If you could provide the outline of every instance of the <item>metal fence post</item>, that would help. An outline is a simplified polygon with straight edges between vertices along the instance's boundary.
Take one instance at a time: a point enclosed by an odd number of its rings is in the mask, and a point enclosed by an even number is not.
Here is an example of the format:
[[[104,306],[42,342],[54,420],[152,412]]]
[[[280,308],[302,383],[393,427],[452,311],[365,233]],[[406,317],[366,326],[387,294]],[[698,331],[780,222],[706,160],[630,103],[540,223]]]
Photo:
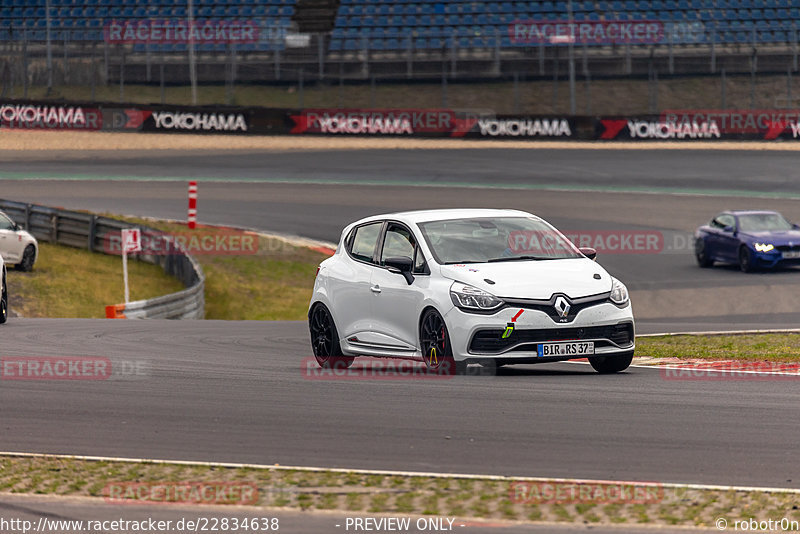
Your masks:
[[[454,35],[452,39],[450,51],[451,61],[451,76],[456,79],[457,76],[457,57],[458,51],[457,36]]]
[[[559,74],[559,51],[558,47],[554,47],[553,67],[552,96],[552,108],[551,112],[555,113],[557,109],[558,88]]]
[[[344,93],[343,70],[343,64],[341,61],[339,64],[339,74],[338,97],[338,105],[339,109],[344,108]]]
[[[105,85],[108,85],[110,76],[109,75],[109,45],[107,39],[104,43],[104,75],[105,73],[104,81]]]
[[[96,54],[96,43],[92,43],[91,62],[91,78],[90,82],[91,86],[91,98],[92,102],[96,101],[96,60],[95,62]]]
[[[631,48],[629,43],[626,43],[625,48],[625,72],[628,76],[632,74],[632,63]]]
[[[792,27],[792,46],[793,60],[792,64],[794,71],[798,70],[798,41],[797,26],[796,22],[793,22]]]
[[[160,76],[160,101],[162,105],[165,104],[165,85],[164,72],[164,68],[163,57],[162,61],[159,66]]]
[[[406,63],[407,61],[406,77],[410,79],[413,77],[413,40],[410,34],[407,38],[407,58]]]
[[[63,58],[64,80],[64,85],[68,85],[69,81],[68,56],[68,32],[66,31],[64,32],[63,51]]]
[[[721,108],[726,110],[727,106],[726,80],[726,72],[725,68],[721,68]]]
[[[539,74],[540,76],[544,76],[545,72],[545,52],[543,43],[538,43],[538,52]]]
[[[298,72],[298,107],[302,109],[304,106],[304,72],[302,68]]]
[[[711,41],[711,51],[710,68],[710,72],[713,73],[716,71],[716,46],[715,48],[717,34],[716,23],[712,24]]]
[[[375,110],[376,104],[376,83],[375,76],[373,75],[370,82],[370,108]]]
[[[757,50],[755,46],[753,48],[751,58],[751,72],[750,95],[750,109],[755,109],[755,89],[757,64]],[[754,34],[755,37],[755,31]]]
[[[443,56],[442,61],[441,86],[442,108],[448,108],[448,84],[447,79],[446,62]]]
[[[500,44],[500,40],[497,28],[494,28],[494,55],[493,72],[495,76],[500,76],[502,71],[501,70],[501,61]]]
[[[318,62],[318,77],[321,81],[324,77],[324,40],[323,34],[317,34]]]
[[[787,108],[792,108],[792,69],[790,66],[787,70],[787,79],[786,83],[787,95]]]
[[[584,43],[583,48],[583,60],[582,69],[583,75],[585,79],[585,111],[586,115],[591,115],[591,78],[589,69],[588,64],[588,47],[586,43]]]
[[[513,102],[514,100],[513,108],[513,112],[516,114],[520,113],[520,98],[519,77],[519,73],[515,70],[513,77]]]
[[[146,63],[146,81],[149,82],[151,81],[151,52],[149,40],[145,43]]]
[[[23,48],[22,52],[23,58],[23,94],[24,98],[28,98],[28,68],[27,37],[27,29],[23,31]]]
[[[668,42],[668,51],[669,55],[668,62],[668,66],[669,74],[674,74],[674,49],[673,44],[674,33],[671,27]]]
[[[274,70],[274,76],[275,80],[281,80],[281,71],[280,52],[276,43],[276,47],[273,54]]]
[[[362,37],[362,77],[366,79],[369,75],[369,42],[366,37]]]
[[[119,92],[120,90],[119,97],[119,101],[124,103],[124,85],[125,63],[125,52],[122,48],[120,59],[120,71]]]

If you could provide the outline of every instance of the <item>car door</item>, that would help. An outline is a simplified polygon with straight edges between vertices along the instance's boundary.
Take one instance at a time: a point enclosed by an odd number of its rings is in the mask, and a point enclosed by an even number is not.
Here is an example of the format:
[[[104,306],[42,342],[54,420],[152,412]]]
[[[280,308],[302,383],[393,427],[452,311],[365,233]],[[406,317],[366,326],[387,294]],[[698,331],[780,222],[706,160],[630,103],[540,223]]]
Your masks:
[[[721,226],[716,236],[717,243],[716,248],[715,257],[723,261],[735,262],[738,261],[738,249],[740,244],[737,232],[737,222],[735,216],[728,214],[723,214],[716,218]]]
[[[0,253],[7,263],[17,263],[21,258],[24,247],[24,244],[21,239],[16,230],[16,225],[5,215],[0,212]]]
[[[725,225],[721,221],[720,219],[726,217],[726,214],[719,214],[710,221],[708,225],[708,230],[705,239],[705,250],[708,257],[722,260],[720,250],[722,246],[722,232]]]
[[[351,231],[345,241],[345,255],[327,270],[327,287],[331,309],[340,337],[369,338],[369,333],[375,329],[371,309],[371,297],[370,284],[373,271],[378,269],[376,265],[376,256],[379,239],[383,225],[383,220],[360,225]]]
[[[376,331],[385,344],[390,345],[393,350],[408,351],[416,350],[418,333],[419,316],[430,279],[425,262],[417,245],[417,240],[409,228],[403,224],[389,221],[386,226],[380,248],[378,266],[374,271],[371,279],[372,307]],[[407,257],[414,261],[413,281],[410,285],[403,275],[390,271],[386,266],[386,258]]]

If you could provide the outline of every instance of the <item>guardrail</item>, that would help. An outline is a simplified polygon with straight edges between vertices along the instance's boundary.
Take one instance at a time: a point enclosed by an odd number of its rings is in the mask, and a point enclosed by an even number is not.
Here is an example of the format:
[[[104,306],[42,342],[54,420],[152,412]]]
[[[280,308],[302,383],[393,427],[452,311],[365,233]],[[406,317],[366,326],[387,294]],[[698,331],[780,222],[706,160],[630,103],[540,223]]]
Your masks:
[[[118,236],[122,229],[140,227],[143,235],[156,240],[167,240],[163,233],[150,228],[92,214],[0,199],[0,209],[39,240],[113,255],[112,236]],[[173,253],[162,255],[139,253],[129,254],[129,258],[153,264],[160,265],[166,273],[177,278],[187,289],[178,292],[150,299],[131,302],[126,305],[114,306],[116,318],[202,319],[204,315],[204,273],[195,258],[179,249]]]

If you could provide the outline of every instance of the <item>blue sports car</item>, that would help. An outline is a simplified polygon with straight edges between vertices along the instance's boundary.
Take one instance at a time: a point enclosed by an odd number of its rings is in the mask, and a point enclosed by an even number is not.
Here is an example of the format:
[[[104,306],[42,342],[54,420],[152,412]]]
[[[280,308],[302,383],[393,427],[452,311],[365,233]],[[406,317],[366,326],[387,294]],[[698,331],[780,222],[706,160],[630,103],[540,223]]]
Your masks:
[[[778,265],[800,264],[800,226],[788,222],[780,213],[773,211],[740,210],[723,212],[714,217],[709,224],[699,227],[695,233],[695,253],[698,264],[702,267],[711,267],[716,262],[732,264],[738,264],[742,271],[750,272],[758,268],[772,268]]]

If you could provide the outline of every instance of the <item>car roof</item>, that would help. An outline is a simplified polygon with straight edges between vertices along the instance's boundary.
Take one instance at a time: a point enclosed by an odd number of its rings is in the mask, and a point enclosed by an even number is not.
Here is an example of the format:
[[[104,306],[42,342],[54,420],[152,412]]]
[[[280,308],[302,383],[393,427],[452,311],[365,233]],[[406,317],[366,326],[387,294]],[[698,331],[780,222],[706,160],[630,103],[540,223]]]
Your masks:
[[[407,223],[416,223],[455,219],[472,218],[526,217],[533,217],[539,219],[535,215],[520,210],[506,209],[470,209],[460,208],[458,209],[444,209],[422,210],[399,212],[371,216],[360,220],[352,224],[360,224],[376,220],[392,219]]]
[[[741,215],[747,215],[768,214],[779,214],[779,212],[772,210],[729,210],[723,213],[727,213],[738,216]]]

